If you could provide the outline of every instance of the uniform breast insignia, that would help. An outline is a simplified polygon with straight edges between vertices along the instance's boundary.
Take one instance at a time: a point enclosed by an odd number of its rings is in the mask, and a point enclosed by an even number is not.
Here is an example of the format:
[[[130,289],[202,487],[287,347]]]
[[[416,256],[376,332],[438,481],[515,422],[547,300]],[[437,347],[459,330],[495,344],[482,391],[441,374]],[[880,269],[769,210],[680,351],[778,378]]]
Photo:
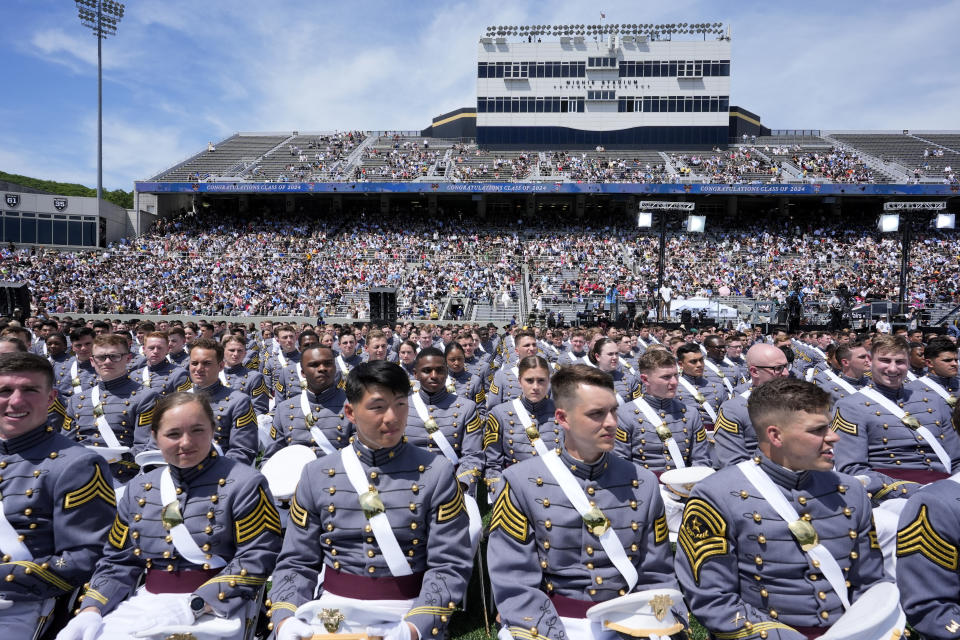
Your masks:
[[[668,440],[673,437],[673,435],[668,425],[664,422],[663,422],[656,426],[656,432],[658,437],[662,442],[666,442]]]
[[[903,557],[913,553],[919,553],[935,564],[950,571],[958,571],[958,549],[937,533],[930,522],[928,516],[927,505],[922,505],[915,519],[909,524],[898,532],[896,553],[897,557]]]
[[[699,498],[693,498],[687,504],[678,538],[678,543],[688,558],[695,579],[699,584],[699,571],[704,562],[712,557],[726,555],[729,549],[729,543],[726,537],[727,526],[721,514],[709,503]]]
[[[439,524],[452,519],[466,510],[461,487],[459,482],[455,482],[455,488],[456,494],[450,501],[439,506],[437,514],[437,523]]]
[[[112,506],[116,506],[116,496],[113,488],[104,478],[99,465],[94,467],[94,473],[90,480],[83,486],[74,491],[67,493],[64,499],[64,510],[68,510],[82,505],[96,498],[100,498]]]
[[[281,522],[277,511],[272,502],[268,498],[262,487],[258,488],[259,496],[257,504],[249,514],[235,523],[236,544],[241,544],[256,537],[265,531],[271,531],[280,536],[282,535]]]
[[[369,520],[377,515],[385,512],[385,507],[376,489],[372,489],[358,496],[360,505],[366,519]]]
[[[840,431],[855,436],[858,434],[858,424],[850,422],[844,419],[838,410],[836,415],[831,425],[831,429],[834,431]]]
[[[912,429],[919,429],[921,426],[920,422],[915,418],[906,413],[905,413],[901,420],[905,425]]]
[[[819,544],[818,534],[812,524],[808,520],[799,519],[788,524],[788,528],[795,539],[805,553],[808,552]]]
[[[504,486],[494,504],[490,524],[491,533],[498,528],[502,529],[505,533],[522,543],[526,543],[528,531],[528,520],[512,502],[510,498],[510,484],[505,481]]]
[[[722,410],[719,411],[717,418],[715,427],[735,435],[739,433],[739,424],[729,419],[724,415]]]
[[[424,422],[424,427],[428,434],[434,433],[440,428],[437,422],[434,418],[430,417]]]
[[[319,615],[322,624],[327,632],[333,634],[337,632],[341,624],[345,620],[345,616],[337,609],[323,609]]]
[[[599,538],[610,528],[611,522],[603,513],[599,508],[594,506],[585,514],[582,517],[588,531]]]

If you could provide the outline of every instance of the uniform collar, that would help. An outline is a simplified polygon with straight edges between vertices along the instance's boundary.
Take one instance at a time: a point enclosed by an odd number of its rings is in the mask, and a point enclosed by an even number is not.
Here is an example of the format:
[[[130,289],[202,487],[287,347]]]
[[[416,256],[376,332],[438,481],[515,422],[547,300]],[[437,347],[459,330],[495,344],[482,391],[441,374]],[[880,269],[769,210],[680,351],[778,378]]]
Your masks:
[[[88,359],[86,362],[82,362],[77,359],[78,368],[84,370],[91,372],[96,372],[92,364],[92,359]]]
[[[170,362],[163,358],[157,365],[151,365],[147,364],[148,370],[154,373],[159,373],[173,366]]]
[[[896,389],[892,389],[888,387],[878,384],[875,382],[871,382],[871,387],[873,388],[882,395],[887,398],[894,401],[899,400],[902,395],[904,390],[903,386]]]
[[[59,356],[48,356],[52,362],[59,364],[69,361],[72,359],[68,352],[65,352]]]
[[[864,375],[859,378],[853,378],[840,374],[840,378],[845,381],[852,384],[862,386],[868,384],[869,380]]]
[[[449,376],[458,381],[462,381],[468,378],[472,375],[468,370],[464,369],[463,371],[458,373],[449,371]]]
[[[444,386],[437,392],[433,394],[429,394],[421,387],[417,392],[427,405],[437,405],[449,395],[449,393]]]
[[[224,374],[236,375],[240,375],[244,373],[247,369],[243,363],[238,364],[238,365],[224,369]]]
[[[927,376],[934,382],[938,384],[947,390],[956,390],[960,384],[960,376],[944,377],[937,376],[928,372]]]
[[[704,376],[696,377],[689,375],[685,373],[681,373],[681,377],[682,377],[695,385],[705,384],[706,379]]]
[[[665,410],[670,406],[674,399],[675,398],[662,398],[656,397],[648,393],[643,394],[643,399],[655,410]]]
[[[577,459],[568,452],[565,447],[561,449],[560,457],[574,475],[580,478],[588,480],[594,480],[602,475],[607,469],[609,465],[608,453],[603,453],[597,461],[593,463],[587,463]]]
[[[194,385],[196,391],[205,393],[211,397],[219,393],[224,387],[218,377],[218,379],[214,383],[209,386],[205,388],[200,388]]]
[[[547,408],[550,402],[550,399],[546,397],[537,403],[532,402],[522,395],[520,397],[521,403],[527,411],[535,415],[537,415]]]
[[[219,456],[216,451],[211,447],[210,453],[203,461],[193,467],[183,469],[170,464],[171,476],[175,483],[179,484],[188,483],[195,479],[215,466],[219,460]]]
[[[801,485],[805,484],[810,475],[810,471],[792,471],[772,461],[761,453],[756,459],[760,459],[760,466],[775,483],[784,488],[792,490],[798,489]]]
[[[104,381],[100,380],[98,384],[102,388],[107,391],[118,391],[131,382],[131,381],[128,375],[123,375],[109,381]]]
[[[380,467],[399,456],[406,446],[405,438],[395,446],[391,448],[372,449],[368,447],[360,441],[359,437],[354,437],[352,445],[359,459],[368,466]]]
[[[308,401],[313,404],[321,404],[330,399],[338,392],[338,388],[335,383],[331,383],[327,388],[317,393],[315,393],[309,389],[305,389]]]
[[[6,440],[0,439],[0,455],[10,455],[33,447],[53,437],[55,432],[49,427],[42,425],[24,434]]]

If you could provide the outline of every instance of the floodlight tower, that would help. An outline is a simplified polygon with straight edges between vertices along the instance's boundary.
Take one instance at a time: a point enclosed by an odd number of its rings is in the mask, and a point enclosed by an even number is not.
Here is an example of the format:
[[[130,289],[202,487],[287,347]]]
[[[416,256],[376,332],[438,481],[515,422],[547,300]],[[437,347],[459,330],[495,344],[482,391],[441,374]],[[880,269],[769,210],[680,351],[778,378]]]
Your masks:
[[[97,208],[98,212],[97,241],[99,245],[99,219],[102,196],[102,41],[110,36],[116,35],[118,24],[124,15],[125,5],[113,0],[75,0],[78,11],[78,15],[83,26],[88,27],[97,38],[98,68],[98,131],[97,154]]]

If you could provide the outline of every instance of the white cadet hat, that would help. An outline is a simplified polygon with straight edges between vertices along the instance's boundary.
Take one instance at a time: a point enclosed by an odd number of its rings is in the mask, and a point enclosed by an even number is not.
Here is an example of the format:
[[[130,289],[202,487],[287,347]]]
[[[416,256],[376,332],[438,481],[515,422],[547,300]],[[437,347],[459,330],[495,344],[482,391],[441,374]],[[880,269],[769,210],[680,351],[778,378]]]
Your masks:
[[[124,454],[129,452],[131,448],[122,446],[116,447],[86,446],[89,450],[100,455],[102,457],[109,463],[113,463],[119,461]]]
[[[659,480],[664,485],[673,493],[684,499],[688,498],[692,490],[697,483],[715,473],[714,469],[704,466],[692,466],[688,467],[668,470],[661,474]]]
[[[315,630],[315,637],[328,637],[322,633],[321,628],[336,638],[367,638],[366,632],[367,626],[374,626],[394,624],[402,620],[403,612],[394,607],[385,606],[374,600],[335,597],[328,602],[314,600],[303,604],[295,611],[295,617],[312,626]],[[361,632],[359,636],[349,635]]]
[[[294,494],[304,468],[308,463],[318,458],[312,449],[303,445],[292,445],[283,448],[266,461],[260,469],[261,474],[265,477],[272,494],[278,500],[286,500],[291,498]]]
[[[135,462],[141,469],[141,471],[146,471],[153,467],[164,466],[168,464],[159,450],[155,449],[141,451],[135,457]]]
[[[883,582],[873,586],[860,596],[842,616],[818,640],[897,640],[903,636],[906,623],[905,615],[900,606],[900,595],[897,586],[890,582]]]
[[[154,640],[163,640],[169,638],[193,638],[197,640],[224,640],[236,637],[242,626],[240,618],[221,618],[213,616],[203,616],[196,622],[192,624],[181,624],[161,625],[147,630],[134,633],[135,638],[148,638]]]
[[[628,594],[590,607],[586,612],[588,619],[601,624],[604,628],[629,637],[648,637],[652,640],[663,639],[684,629],[684,624],[673,615],[672,608],[676,605],[682,605],[684,599],[680,591],[673,589],[651,589]]]

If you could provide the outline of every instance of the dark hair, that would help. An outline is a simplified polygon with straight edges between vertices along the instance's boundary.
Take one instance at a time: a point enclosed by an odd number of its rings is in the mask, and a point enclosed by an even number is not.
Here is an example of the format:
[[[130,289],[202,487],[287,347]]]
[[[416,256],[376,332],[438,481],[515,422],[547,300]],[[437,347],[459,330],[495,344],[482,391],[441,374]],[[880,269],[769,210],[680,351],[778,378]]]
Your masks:
[[[80,340],[85,337],[93,338],[95,336],[95,332],[91,327],[81,326],[74,329],[70,332],[70,338],[71,342],[75,342]]]
[[[448,344],[447,344],[444,350],[444,357],[449,356],[451,352],[455,351],[459,351],[465,355],[465,351],[458,341],[452,341]]]
[[[952,353],[956,354],[958,351],[958,345],[944,335],[930,340],[924,350],[924,357],[931,360],[944,353]]]
[[[177,335],[181,337],[181,338],[185,338],[185,332],[183,326],[171,326],[167,332],[168,337],[172,335]]]
[[[523,375],[527,370],[540,368],[545,369],[549,375],[550,367],[546,359],[541,356],[533,355],[535,356],[528,356],[521,359],[518,364],[518,377]]]
[[[246,348],[246,342],[241,336],[234,334],[228,334],[222,338],[220,343],[224,348],[230,343],[236,342]]]
[[[516,346],[521,338],[533,338],[536,342],[536,336],[534,332],[530,330],[522,330],[514,335],[514,345]]]
[[[676,352],[677,361],[682,362],[685,355],[693,353],[702,354],[700,346],[695,343],[687,342],[679,347]]]
[[[602,337],[595,341],[588,354],[590,361],[597,364],[597,359],[603,348],[608,344],[613,344],[615,347],[617,343],[613,340],[606,337]]]
[[[676,368],[677,364],[677,359],[669,351],[661,349],[649,349],[638,359],[638,368],[640,372],[648,373],[660,368],[671,367]]]
[[[434,347],[427,347],[420,350],[417,354],[413,364],[417,365],[422,359],[429,357],[438,357],[445,360],[445,356],[443,351],[438,348]]]
[[[61,333],[57,332],[53,332],[48,335],[44,341],[45,342],[50,341],[48,340],[53,339],[60,340],[66,347],[67,341],[65,336]]]
[[[845,344],[836,345],[835,358],[839,364],[843,359],[849,359],[852,354],[852,350],[856,348],[864,348],[865,346],[864,342],[858,339]]]
[[[551,387],[556,405],[566,407],[575,398],[577,386],[581,384],[605,388],[616,394],[613,378],[608,374],[592,366],[581,364],[561,367],[553,376],[551,380]]]
[[[301,357],[306,354],[306,352],[319,349],[329,351],[335,357],[335,353],[332,347],[326,346],[319,343],[310,344],[310,345],[301,352]]]
[[[793,363],[795,359],[796,355],[791,346],[783,345],[778,347],[785,356],[788,363],[788,365]]]
[[[319,335],[315,332],[311,330],[306,330],[298,336],[297,341],[298,347],[302,348],[305,340],[312,338],[317,342],[319,342]]]
[[[401,347],[405,345],[411,347],[416,354],[419,345],[417,343],[411,340],[403,340],[398,347],[398,354]]]
[[[112,326],[107,322],[103,320],[96,320],[92,326],[94,330],[98,328],[105,329],[109,332],[113,331],[112,330]]]
[[[756,426],[758,435],[762,433],[763,426],[779,418],[783,412],[805,412],[814,413],[819,410],[825,413],[831,408],[831,395],[814,384],[800,379],[785,377],[778,377],[754,388],[748,400],[747,407],[751,423]]]
[[[54,374],[53,367],[47,359],[38,355],[26,352],[25,347],[22,351],[0,354],[0,375],[14,373],[34,372],[43,374],[48,387],[52,389],[54,382]],[[14,339],[18,344],[21,341]]]
[[[174,392],[160,398],[157,402],[153,410],[151,426],[151,430],[155,435],[158,430],[162,419],[166,412],[174,408],[195,402],[200,405],[209,421],[213,430],[216,426],[216,422],[209,398],[206,393]]]
[[[192,353],[193,350],[198,349],[203,349],[215,351],[218,362],[222,362],[224,355],[224,347],[218,342],[211,338],[197,338],[190,346],[189,352]]]
[[[361,401],[369,388],[373,386],[381,386],[397,394],[408,394],[410,390],[410,383],[407,373],[397,364],[382,360],[361,363],[351,370],[345,380],[345,391],[348,403],[355,404]]]
[[[19,338],[8,334],[0,336],[0,343],[10,343],[15,345],[18,352],[27,352],[28,350],[26,344]]]

